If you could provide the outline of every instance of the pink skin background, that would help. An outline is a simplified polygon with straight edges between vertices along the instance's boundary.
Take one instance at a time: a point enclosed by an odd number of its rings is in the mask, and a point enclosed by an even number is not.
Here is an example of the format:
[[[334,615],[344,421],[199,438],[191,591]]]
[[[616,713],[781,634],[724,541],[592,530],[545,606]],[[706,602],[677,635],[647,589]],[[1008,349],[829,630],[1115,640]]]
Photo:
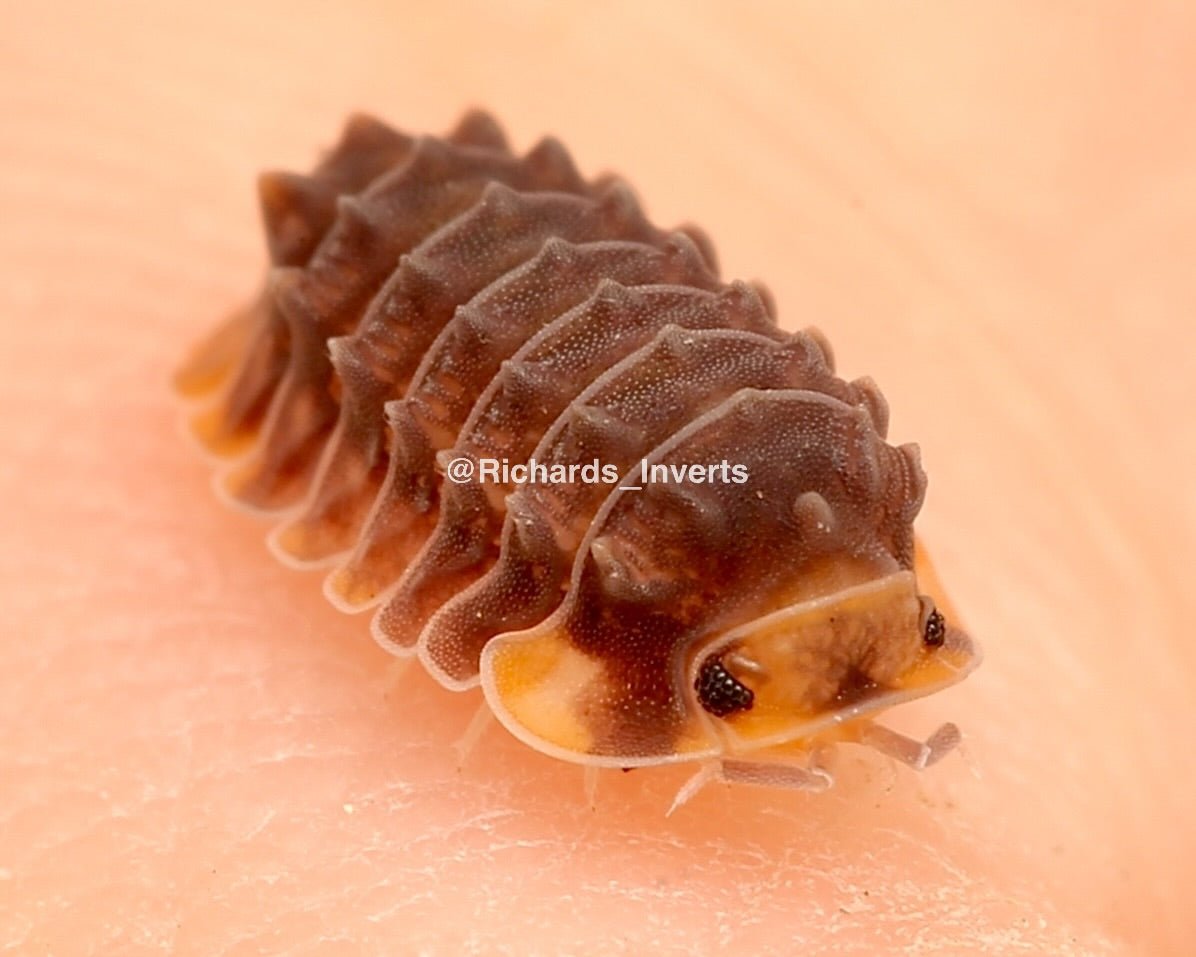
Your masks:
[[[465,3],[446,13],[426,4],[6,3],[0,40],[0,608],[0,954],[80,954],[1186,954],[1194,932],[1193,618],[1196,312],[1196,16],[1185,4],[803,3],[776,5]],[[987,662],[966,684],[891,714],[893,726],[923,736],[945,719],[965,729],[965,748],[922,776],[855,749],[841,752],[838,787],[823,797],[713,786],[668,820],[662,816],[686,770],[602,774],[595,809],[584,800],[580,770],[529,751],[496,727],[458,771],[453,748],[477,702],[442,690],[415,668],[398,677],[359,619],[334,612],[313,577],[280,568],[263,548],[263,526],[216,503],[203,462],[180,436],[167,378],[190,344],[255,289],[265,259],[251,185],[259,167],[307,168],[351,109],[367,109],[411,131],[443,131],[472,104],[494,109],[521,149],[547,131],[564,138],[587,174],[614,168],[633,180],[658,223],[700,222],[717,241],[726,275],[766,280],[789,327],[817,323],[833,341],[843,374],[875,376],[891,403],[895,441],[918,440],[932,482],[918,527]]]

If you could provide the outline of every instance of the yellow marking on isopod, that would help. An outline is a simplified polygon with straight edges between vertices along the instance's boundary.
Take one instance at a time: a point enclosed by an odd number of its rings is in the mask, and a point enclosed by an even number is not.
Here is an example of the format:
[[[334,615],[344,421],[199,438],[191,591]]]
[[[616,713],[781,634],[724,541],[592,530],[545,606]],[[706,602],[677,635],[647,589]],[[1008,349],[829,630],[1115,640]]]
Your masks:
[[[205,449],[222,458],[235,458],[250,448],[256,440],[256,435],[249,433],[230,433],[225,430],[225,410],[222,403],[218,403],[193,415],[190,420],[190,427]]]
[[[332,572],[327,578],[327,591],[339,599],[341,604],[347,608],[355,608],[368,605],[378,597],[379,585],[361,577],[354,566],[346,565]]]
[[[308,524],[300,522],[294,522],[281,526],[273,533],[276,546],[287,555],[302,560],[309,557],[318,550],[320,543]]]
[[[228,381],[239,364],[247,347],[252,328],[248,311],[219,327],[210,337],[195,348],[183,366],[176,373],[173,379],[173,387],[179,395],[188,400],[198,399],[213,394]]]
[[[676,755],[709,755],[718,744],[711,732],[709,723],[695,713],[687,723],[684,731],[679,734],[674,743],[672,750]]]
[[[846,706],[836,697],[843,674],[855,662],[866,662],[868,676],[885,689],[907,672],[923,650],[918,625],[920,610],[912,573],[903,571],[820,598],[794,605],[734,629],[719,641],[758,665],[766,677],[757,680],[753,708],[727,717],[726,724],[738,740],[754,742],[778,741],[810,722]]]
[[[580,754],[590,753],[594,737],[577,715],[574,705],[584,692],[603,680],[603,664],[579,652],[561,632],[554,629],[538,630],[497,637],[488,649],[495,688],[500,702],[512,719],[532,734],[565,750]]]

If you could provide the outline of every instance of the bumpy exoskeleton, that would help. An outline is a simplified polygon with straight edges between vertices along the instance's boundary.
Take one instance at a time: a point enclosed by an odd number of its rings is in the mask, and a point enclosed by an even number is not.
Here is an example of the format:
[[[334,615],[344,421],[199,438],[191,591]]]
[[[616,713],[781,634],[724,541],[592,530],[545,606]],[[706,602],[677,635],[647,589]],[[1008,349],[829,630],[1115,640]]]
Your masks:
[[[817,790],[831,780],[818,757],[834,741],[864,742],[920,769],[952,750],[959,733],[947,724],[922,744],[873,722],[876,712],[959,681],[979,662],[979,652],[929,595],[929,570],[916,551],[913,527],[926,487],[916,447],[887,444],[888,406],[870,378],[848,382],[836,376],[829,347],[817,330],[783,333],[764,287],[719,280],[713,249],[699,229],[661,230],[647,219],[630,188],[611,177],[583,180],[563,146],[551,139],[516,157],[493,118],[475,111],[444,139],[406,136],[368,117],[351,118],[340,141],[310,175],[265,173],[258,182],[272,268],[260,295],[201,346],[176,379],[180,393],[200,404],[189,420],[192,433],[222,465],[216,486],[229,501],[277,519],[268,540],[279,558],[298,567],[326,567],[328,598],[347,611],[374,606],[373,633],[394,654],[416,655],[441,683],[458,691],[481,685],[487,706],[517,738],[546,753],[595,768],[697,761],[701,768],[679,801],[713,777]]]

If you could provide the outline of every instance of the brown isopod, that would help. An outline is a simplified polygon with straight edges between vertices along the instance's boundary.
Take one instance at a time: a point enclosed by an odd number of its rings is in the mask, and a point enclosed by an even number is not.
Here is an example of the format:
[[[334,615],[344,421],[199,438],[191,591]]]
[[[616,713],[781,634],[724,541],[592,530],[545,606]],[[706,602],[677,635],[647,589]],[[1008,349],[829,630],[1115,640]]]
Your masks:
[[[229,501],[276,519],[268,541],[279,558],[298,567],[327,567],[326,593],[343,610],[375,607],[371,629],[384,648],[419,660],[446,688],[483,688],[487,708],[519,739],[544,753],[593,768],[698,762],[678,804],[711,778],[818,790],[832,782],[818,756],[835,742],[865,743],[920,770],[952,750],[960,735],[950,723],[920,743],[875,723],[877,712],[959,682],[980,662],[979,650],[923,593],[932,573],[915,547],[913,524],[926,488],[916,446],[886,444],[888,406],[871,380],[842,381],[820,333],[780,331],[766,290],[719,279],[711,245],[697,228],[663,231],[648,222],[631,190],[614,178],[584,181],[563,146],[550,138],[517,157],[492,117],[475,111],[445,138],[410,137],[366,116],[351,117],[340,141],[310,175],[264,173],[258,184],[272,265],[262,293],[198,349],[177,377],[178,390],[194,403],[189,430],[221,464],[216,486]]]

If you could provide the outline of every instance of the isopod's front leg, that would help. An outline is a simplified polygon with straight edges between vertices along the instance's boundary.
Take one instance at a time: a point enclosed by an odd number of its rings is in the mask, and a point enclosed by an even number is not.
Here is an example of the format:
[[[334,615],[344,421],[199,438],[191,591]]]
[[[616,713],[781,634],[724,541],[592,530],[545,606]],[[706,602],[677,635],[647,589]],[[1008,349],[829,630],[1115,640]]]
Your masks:
[[[916,770],[922,770],[936,763],[956,748],[962,737],[957,726],[946,722],[923,742],[871,721],[864,720],[856,723],[851,730],[851,735],[845,739],[870,747]]]
[[[735,759],[717,759],[703,763],[698,770],[679,790],[666,814],[667,817],[689,801],[708,784],[714,781],[815,792],[825,791],[833,784],[834,778],[824,762],[827,756],[824,752],[817,750],[812,753],[808,766],[785,763],[757,762]]]

